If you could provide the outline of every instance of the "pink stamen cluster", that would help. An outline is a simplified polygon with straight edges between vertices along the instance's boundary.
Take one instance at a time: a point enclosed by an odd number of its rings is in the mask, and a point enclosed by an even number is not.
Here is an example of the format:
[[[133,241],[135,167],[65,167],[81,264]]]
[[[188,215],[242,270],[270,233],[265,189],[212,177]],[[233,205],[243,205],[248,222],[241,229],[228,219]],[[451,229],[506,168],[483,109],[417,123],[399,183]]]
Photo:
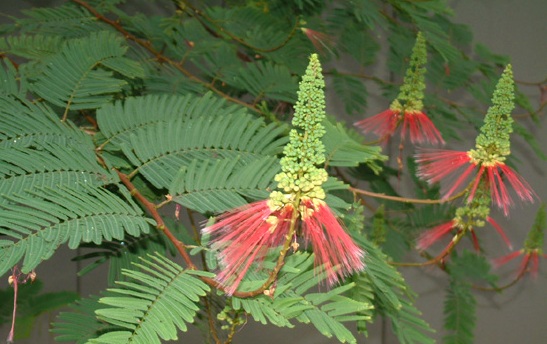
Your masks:
[[[283,245],[290,233],[291,222],[295,221],[294,226],[301,224],[301,233],[305,243],[313,246],[315,254],[315,266],[318,272],[326,274],[329,286],[334,284],[352,273],[363,270],[365,266],[363,262],[364,253],[344,230],[340,223],[326,203],[322,200],[303,197],[297,211],[291,203],[278,207],[270,200],[259,201],[226,213],[218,217],[218,222],[203,229],[203,232],[213,235],[212,248],[219,251],[219,259],[223,268],[217,276],[217,280],[226,288],[227,295],[233,294],[253,263],[261,263],[270,250]]]
[[[419,165],[417,175],[431,183],[439,182],[453,175],[459,175],[443,194],[444,200],[452,196],[473,174],[471,187],[467,201],[470,202],[475,195],[479,183],[482,179],[486,180],[490,190],[492,202],[502,209],[506,217],[509,212],[509,207],[513,205],[513,201],[507,189],[506,181],[511,185],[520,199],[524,201],[534,202],[534,194],[528,183],[502,161],[494,159],[490,161],[481,161],[473,158],[472,151],[465,152],[446,150],[423,150],[416,155],[416,161]]]
[[[388,139],[392,137],[402,122],[401,135],[401,139],[405,140],[408,131],[412,144],[421,144],[425,143],[438,144],[445,144],[442,136],[428,116],[422,111],[413,110],[405,111],[390,108],[374,116],[362,120],[355,123],[355,126],[364,132],[371,132],[378,136],[382,142],[386,143]]]

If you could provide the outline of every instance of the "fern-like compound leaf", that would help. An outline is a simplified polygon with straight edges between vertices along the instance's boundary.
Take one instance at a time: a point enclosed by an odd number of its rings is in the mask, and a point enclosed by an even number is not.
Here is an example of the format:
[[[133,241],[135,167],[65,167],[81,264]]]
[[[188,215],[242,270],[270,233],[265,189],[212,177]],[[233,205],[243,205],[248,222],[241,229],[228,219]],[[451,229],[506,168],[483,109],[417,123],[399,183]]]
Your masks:
[[[136,62],[123,56],[129,47],[122,45],[122,38],[108,31],[90,33],[88,37],[74,39],[66,41],[59,53],[49,59],[47,65],[32,88],[37,94],[53,104],[64,108],[66,113],[69,109],[74,110],[96,108],[111,100],[114,94],[120,92],[123,86],[127,84],[123,79],[113,77],[113,71],[129,78],[144,77],[144,72],[141,66]]]
[[[0,218],[0,234],[4,235],[0,241],[0,276],[23,259],[22,271],[27,273],[36,267],[40,262],[49,258],[61,244],[68,242],[68,246],[74,250],[81,242],[92,242],[99,244],[104,240],[123,239],[126,232],[131,235],[138,236],[142,233],[147,233],[153,221],[147,218],[136,204],[102,188],[87,187],[82,190],[78,190],[67,188],[44,188],[33,190],[21,195],[17,194],[6,198],[7,202],[0,204],[0,210],[3,214]]]
[[[244,197],[249,197],[254,200],[266,198],[269,194],[267,188],[271,186],[274,176],[279,170],[279,160],[274,157],[266,157],[253,161],[246,165],[242,166],[238,163],[238,159],[224,159],[199,161],[195,160],[179,171],[172,183],[169,192],[174,201],[188,208],[193,209],[201,213],[219,213],[226,210],[242,206],[248,203]]]
[[[160,344],[162,340],[176,340],[178,330],[187,331],[187,323],[193,322],[196,313],[199,309],[198,302],[210,289],[204,282],[199,279],[200,276],[213,277],[211,273],[193,270],[186,270],[169,259],[157,253],[142,259],[142,263],[134,265],[139,269],[124,270],[123,274],[129,279],[124,282],[118,282],[118,287],[108,289],[108,296],[102,297],[98,302],[107,307],[95,310],[98,319],[117,327],[115,331],[108,332],[89,342],[92,343],[107,343],[111,344],[124,343]]]

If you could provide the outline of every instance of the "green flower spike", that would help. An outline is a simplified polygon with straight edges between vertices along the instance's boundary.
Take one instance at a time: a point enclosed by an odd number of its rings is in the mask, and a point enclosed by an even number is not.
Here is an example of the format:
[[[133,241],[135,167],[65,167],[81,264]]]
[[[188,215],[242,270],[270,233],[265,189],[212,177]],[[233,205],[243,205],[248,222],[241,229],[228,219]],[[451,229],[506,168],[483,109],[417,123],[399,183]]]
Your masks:
[[[537,276],[539,269],[539,257],[547,258],[547,255],[543,253],[544,237],[547,224],[547,215],[544,203],[538,210],[534,224],[532,228],[528,234],[522,249],[511,253],[505,256],[498,258],[493,261],[493,265],[497,267],[501,266],[518,257],[523,256],[519,269],[517,273],[517,277],[521,276],[528,270],[528,266],[531,265],[530,270],[533,276]]]
[[[484,123],[476,140],[476,149],[469,151],[471,158],[484,164],[495,164],[504,161],[506,156],[510,155],[510,135],[513,131],[512,125],[514,121],[510,115],[514,108],[514,84],[511,64],[507,66],[499,80],[492,98],[492,106],[490,106],[485,117]]]
[[[418,171],[419,176],[427,180],[431,183],[438,182],[460,170],[459,176],[442,198],[449,198],[472,175],[474,175],[467,198],[470,203],[479,185],[484,182],[490,190],[491,200],[508,216],[509,208],[513,203],[507,187],[508,182],[521,200],[533,202],[535,194],[527,182],[508,166],[505,163],[506,158],[510,153],[510,138],[513,120],[510,113],[513,109],[514,89],[512,69],[509,64],[504,71],[498,82],[492,98],[492,106],[488,109],[483,125],[477,138],[475,148],[466,152],[445,150],[425,151],[416,155],[416,160],[419,164]]]
[[[410,64],[406,71],[403,83],[398,96],[391,104],[388,109],[374,116],[366,118],[355,123],[355,125],[364,132],[372,132],[380,137],[380,140],[387,140],[392,136],[398,127],[402,124],[401,135],[403,141],[408,132],[411,143],[423,143],[428,142],[433,144],[444,143],[442,136],[428,116],[423,112],[423,102],[425,86],[425,77],[427,58],[426,42],[424,36],[419,32],[410,59]]]
[[[325,86],[321,66],[316,53],[310,56],[310,62],[300,84],[298,95],[298,100],[295,106],[295,112],[292,124],[294,128],[290,133],[290,141],[284,148],[284,156],[280,161],[282,172],[276,175],[275,179],[278,183],[278,187],[282,192],[276,191],[272,192],[271,197],[272,201],[285,203],[293,201],[294,197],[307,196],[311,198],[324,199],[325,194],[321,186],[327,179],[327,172],[322,168],[315,167],[325,162],[325,149],[321,139],[325,132],[322,122],[325,118],[325,99],[323,90]]]
[[[202,230],[213,235],[212,248],[219,251],[219,259],[224,268],[217,276],[217,280],[224,286],[227,294],[233,294],[253,263],[264,260],[264,249],[281,247],[276,266],[263,286],[257,290],[273,297],[275,287],[271,287],[283,265],[283,261],[290,248],[296,251],[299,246],[297,239],[297,231],[301,236],[305,244],[312,244],[315,255],[315,267],[320,272],[324,272],[329,285],[333,285],[353,273],[363,270],[365,266],[363,260],[364,252],[344,230],[332,211],[324,200],[325,194],[322,185],[328,177],[326,170],[315,166],[325,162],[324,149],[321,139],[326,131],[321,123],[325,117],[325,99],[323,91],[325,86],[319,61],[317,55],[313,54],[305,74],[300,84],[289,144],[285,145],[284,156],[280,162],[282,171],[275,176],[280,191],[273,191],[267,200],[258,201],[241,208],[234,209],[218,217],[218,222]]]
[[[410,58],[410,64],[406,71],[403,84],[395,101],[391,104],[390,109],[400,112],[421,112],[423,109],[423,102],[425,86],[425,78],[427,58],[426,41],[421,32],[419,32]]]

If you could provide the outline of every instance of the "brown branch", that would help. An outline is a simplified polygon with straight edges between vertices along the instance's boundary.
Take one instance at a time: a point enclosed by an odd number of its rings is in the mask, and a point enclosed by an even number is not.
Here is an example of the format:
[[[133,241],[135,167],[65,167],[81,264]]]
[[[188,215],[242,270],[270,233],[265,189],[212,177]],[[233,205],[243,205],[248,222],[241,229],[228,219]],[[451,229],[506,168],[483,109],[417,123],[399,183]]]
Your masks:
[[[262,112],[256,107],[238,99],[232,97],[218,89],[212,84],[196,76],[187,70],[182,64],[167,57],[153,47],[150,41],[139,38],[123,28],[118,20],[113,20],[106,17],[100,13],[94,8],[83,0],[71,0],[75,3],[83,7],[99,20],[111,26],[123,35],[127,39],[133,41],[147,50],[155,57],[158,62],[162,63],[166,63],[174,67],[191,80],[200,84],[224,98],[230,101],[245,107],[260,114]]]
[[[217,30],[228,36],[236,42],[251,50],[263,53],[273,52],[278,50],[284,47],[290,40],[294,35],[298,26],[299,21],[296,20],[291,31],[284,40],[278,45],[271,48],[260,48],[252,45],[248,43],[243,39],[234,34],[226,29],[204,13],[185,0],[180,0],[180,3],[175,2],[176,5],[180,10],[185,12],[194,17],[205,29],[207,31],[216,37],[221,37],[212,30],[206,24],[201,18],[203,18],[210,23],[215,26]]]
[[[156,205],[144,197],[132,183],[127,175],[115,170],[121,181],[130,192],[130,194],[140,202],[147,210],[156,222],[156,228],[164,234],[175,246],[177,250],[182,257],[188,269],[195,270],[197,269],[190,256],[187,251],[187,246],[181,240],[177,239],[166,225],[158,211]],[[295,207],[293,214],[289,231],[275,267],[266,282],[260,287],[255,290],[242,292],[236,291],[231,295],[241,298],[247,298],[256,296],[264,293],[276,279],[279,272],[284,264],[284,258],[291,245],[291,241],[296,229],[296,223],[298,212]],[[211,278],[201,276],[201,280],[212,287],[226,292],[226,288],[217,281]]]
[[[381,193],[377,193],[360,189],[353,187],[349,187],[349,190],[355,194],[360,194],[376,198],[384,199],[399,202],[405,203],[428,204],[439,204],[451,201],[460,197],[468,190],[466,189],[462,190],[461,192],[450,197],[445,199],[440,199],[436,200],[430,199],[417,199],[395,196],[388,195]]]
[[[174,244],[177,250],[184,260],[188,267],[188,269],[194,270],[197,268],[192,261],[191,258],[186,249],[186,245],[181,241],[174,236],[174,235],[165,224],[162,217],[157,210],[156,205],[145,198],[131,182],[127,175],[124,174],[117,170],[115,170],[119,177],[121,181],[126,187],[130,192],[131,195],[135,198],[145,207],[156,222],[156,228],[166,235],[169,240]]]
[[[515,83],[526,86],[540,86],[546,83],[547,83],[547,78],[537,82],[520,80],[514,79]]]

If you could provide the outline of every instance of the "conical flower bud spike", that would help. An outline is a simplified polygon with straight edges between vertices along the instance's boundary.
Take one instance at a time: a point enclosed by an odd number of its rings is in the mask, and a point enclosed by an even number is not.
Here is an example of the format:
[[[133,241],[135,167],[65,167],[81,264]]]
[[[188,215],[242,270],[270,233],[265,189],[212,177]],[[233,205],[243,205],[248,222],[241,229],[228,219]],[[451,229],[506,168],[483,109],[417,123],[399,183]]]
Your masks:
[[[388,109],[374,116],[362,120],[355,123],[355,125],[364,132],[372,132],[378,136],[384,142],[392,136],[402,122],[401,135],[402,140],[404,140],[408,131],[412,143],[420,143],[444,144],[441,134],[423,110],[423,102],[425,86],[425,77],[427,58],[427,52],[425,39],[420,31],[417,37],[410,59],[410,64],[406,71],[403,83],[398,96],[391,104]]]
[[[325,132],[322,122],[325,117],[325,100],[323,90],[325,86],[319,61],[317,55],[313,54],[305,74],[300,84],[298,94],[289,142],[284,149],[285,156],[280,161],[282,171],[274,177],[279,189],[271,192],[268,200],[259,201],[246,206],[232,210],[218,217],[218,222],[203,229],[203,232],[212,234],[212,248],[218,250],[218,256],[223,269],[216,278],[224,287],[227,294],[233,294],[253,263],[261,262],[271,248],[282,246],[276,266],[263,286],[266,289],[275,279],[290,248],[298,248],[295,238],[297,225],[302,225],[302,235],[307,242],[312,244],[316,255],[315,266],[326,273],[330,285],[352,273],[364,269],[363,257],[364,253],[344,230],[324,200],[325,195],[322,185],[329,177],[324,168],[316,167],[325,162],[324,147],[321,139]]]
[[[473,175],[467,201],[471,202],[475,196],[475,192],[480,182],[486,181],[490,189],[491,199],[495,205],[502,209],[505,215],[509,215],[509,208],[513,203],[507,187],[507,182],[511,185],[520,199],[524,201],[533,202],[535,194],[526,181],[509,167],[505,164],[506,156],[510,154],[510,137],[513,122],[510,113],[513,109],[514,89],[511,66],[508,64],[498,82],[492,98],[492,105],[488,110],[481,131],[476,140],[476,147],[466,152],[462,152],[442,150],[423,150],[415,156],[418,163],[418,175],[432,183],[438,182],[460,171],[459,176],[444,194],[442,198],[447,198],[458,190],[471,175]]]
[[[426,70],[425,66],[427,62],[427,55],[426,42],[423,34],[419,31],[410,59],[410,64],[406,71],[403,83],[400,90],[397,100],[404,105],[406,111],[421,111],[423,108],[423,103],[425,84],[425,76]]]
[[[492,104],[488,109],[480,133],[476,139],[476,149],[485,155],[480,158],[485,159],[491,158],[499,161],[503,161],[502,157],[506,156],[510,154],[510,135],[514,129],[512,128],[513,120],[511,114],[514,108],[514,85],[512,69],[510,63],[505,69],[500,78],[497,84],[491,100]]]
[[[547,258],[547,256],[543,252],[545,230],[547,227],[547,215],[544,203],[538,211],[536,217],[533,227],[529,232],[525,241],[524,246],[521,250],[513,252],[507,255],[494,259],[492,264],[496,267],[499,267],[515,259],[520,256],[523,256],[522,260],[517,271],[517,278],[523,275],[527,272],[528,266],[533,277],[537,277],[539,269],[539,257]]]

